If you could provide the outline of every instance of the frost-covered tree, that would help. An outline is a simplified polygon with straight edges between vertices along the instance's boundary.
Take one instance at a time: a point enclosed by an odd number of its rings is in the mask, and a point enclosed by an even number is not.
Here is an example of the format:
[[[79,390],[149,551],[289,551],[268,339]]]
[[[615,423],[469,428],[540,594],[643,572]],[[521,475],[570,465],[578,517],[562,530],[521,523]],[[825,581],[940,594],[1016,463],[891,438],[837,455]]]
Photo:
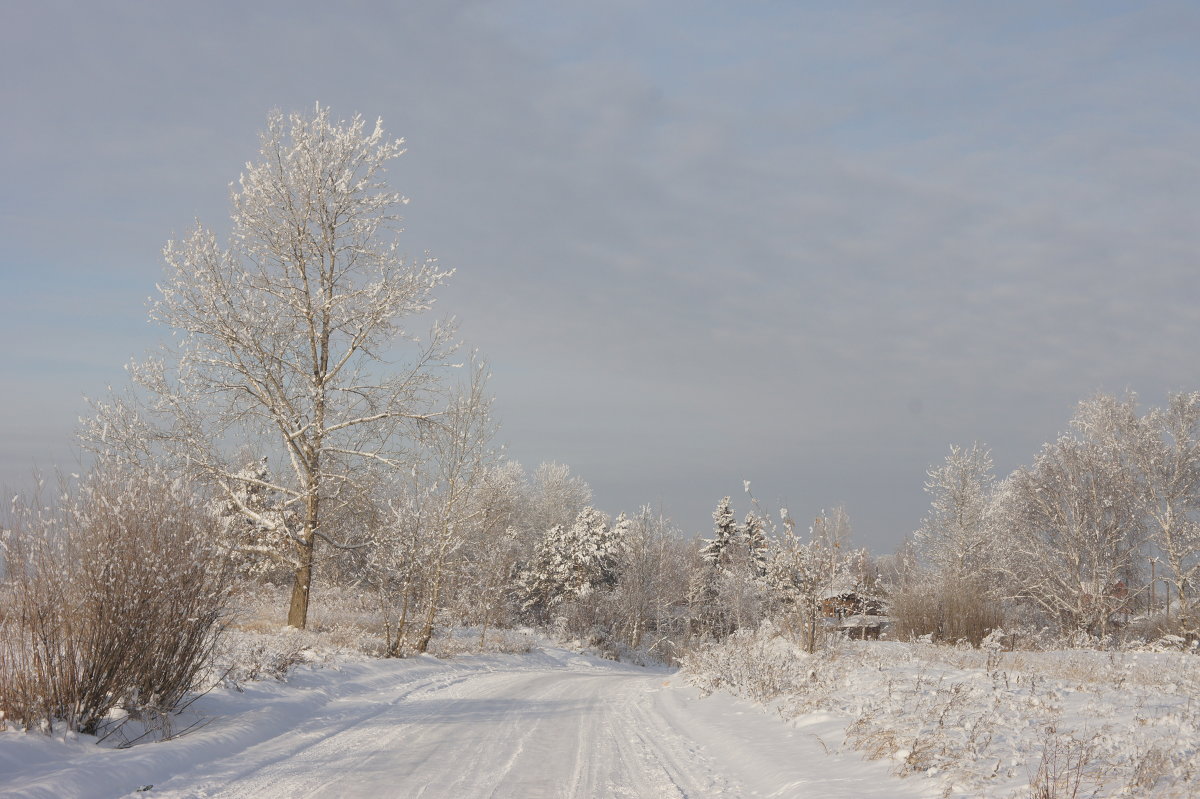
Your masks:
[[[1155,559],[1162,570],[1156,576],[1178,600],[1179,617],[1196,624],[1192,611],[1194,584],[1200,573],[1200,392],[1170,394],[1165,408],[1151,408],[1143,417],[1137,414],[1137,396],[1131,393],[1122,398],[1101,394],[1082,402],[1073,424],[1083,434],[1117,452],[1138,486],[1139,511],[1146,528],[1148,556]]]
[[[840,507],[830,514],[823,513],[816,518],[806,541],[796,534],[794,522],[786,510],[780,511],[786,530],[772,548],[767,570],[767,582],[784,611],[785,625],[794,629],[807,652],[815,652],[819,642],[818,634],[823,614],[822,602],[853,583],[854,559],[844,550],[849,536],[848,514]]]
[[[994,563],[1003,576],[1006,590],[1015,598],[1034,603],[1065,632],[1085,632],[1102,636],[1108,629],[1111,615],[1123,601],[1122,578],[1129,573],[1132,555],[1142,546],[1142,530],[1140,486],[1116,449],[1103,442],[1067,433],[1044,447],[1032,466],[1019,468],[1001,485],[998,508],[1005,537]]]
[[[768,559],[768,540],[766,523],[762,517],[752,511],[746,514],[741,530],[744,543],[746,548],[748,563],[754,576],[759,577],[766,575]]]
[[[396,655],[407,649],[423,653],[430,643],[438,617],[453,600],[459,584],[471,576],[465,549],[476,540],[475,529],[484,521],[485,506],[479,501],[492,466],[493,452],[490,446],[494,426],[490,416],[490,397],[486,395],[487,366],[474,357],[464,383],[457,386],[445,412],[424,432],[421,461],[388,487],[385,513],[367,522],[369,546],[354,579],[370,588],[378,599],[388,644],[388,654]]]
[[[476,517],[466,530],[467,539],[461,550],[463,561],[460,565],[460,579],[454,598],[457,608],[457,619],[480,628],[480,643],[482,647],[490,628],[511,620],[511,588],[520,562],[528,553],[523,547],[520,530],[527,503],[527,479],[523,467],[515,460],[491,465],[485,472],[473,500]]]
[[[535,471],[528,492],[528,502],[521,526],[535,536],[541,536],[556,525],[570,527],[581,511],[591,503],[592,491],[586,482],[580,477],[571,475],[569,467],[558,463],[550,462],[541,464]]]
[[[745,525],[739,525],[736,521],[729,497],[724,497],[713,512],[714,534],[711,539],[703,539],[698,555],[706,567],[693,574],[689,591],[689,599],[696,622],[704,634],[720,638],[743,626],[753,626],[761,619],[763,604],[763,587],[761,579],[765,574],[767,546],[766,528],[761,516],[752,512],[747,516]]]
[[[790,528],[774,549],[767,576],[769,585],[784,607],[789,620],[798,623],[798,634],[807,652],[814,652],[816,648],[821,602],[831,588],[826,560],[818,548],[810,541],[800,540]]]
[[[990,455],[986,448],[976,443],[969,448],[953,446],[943,463],[929,470],[925,489],[931,496],[931,508],[913,537],[913,550],[919,554],[919,563],[892,585],[889,607],[899,633],[909,636],[933,635],[937,640],[966,641],[978,646],[985,636],[1002,623],[999,596],[991,590],[996,547],[992,516],[994,480]]]
[[[526,611],[540,613],[568,600],[584,597],[597,590],[615,585],[623,538],[629,527],[628,520],[623,520],[609,528],[607,516],[588,505],[579,514],[570,528],[557,525],[549,530],[537,547],[533,561],[520,577],[521,588],[524,598],[523,606]]]
[[[581,511],[572,527],[568,529],[565,540],[568,571],[564,585],[567,592],[579,596],[593,590],[614,585],[617,578],[617,567],[622,539],[628,528],[628,520],[622,516],[618,523],[610,527],[606,515],[590,506]]]
[[[434,292],[451,274],[431,260],[411,262],[399,250],[397,209],[407,200],[389,189],[382,178],[387,164],[403,153],[402,141],[386,139],[380,122],[369,130],[361,117],[337,123],[319,105],[311,116],[270,113],[258,161],[247,165],[231,195],[233,209],[228,244],[202,226],[165,248],[167,275],[150,316],[175,330],[178,346],[130,368],[138,391],[127,399],[98,403],[82,434],[91,447],[137,460],[165,456],[176,466],[204,479],[233,504],[249,482],[226,454],[239,442],[260,445],[287,472],[260,487],[279,494],[297,522],[256,518],[244,503],[238,509],[258,523],[274,525],[290,547],[294,581],[287,623],[300,628],[306,624],[317,540],[333,543],[331,523],[371,469],[408,469],[413,461],[411,442],[440,413],[440,371],[454,349],[452,329],[437,325],[421,339],[408,332],[406,322],[430,309]],[[398,341],[415,345],[401,361]]]
[[[739,537],[738,527],[731,505],[731,498],[726,496],[719,503],[713,513],[714,527],[714,536],[710,539],[704,539],[704,543],[701,549],[701,557],[707,562],[715,567],[727,566]]]
[[[477,500],[495,456],[490,446],[496,428],[490,413],[491,399],[485,391],[489,375],[485,362],[473,358],[469,382],[453,397],[444,414],[426,429],[424,439],[428,456],[427,472],[435,507],[434,532],[436,543],[433,552],[427,609],[416,648],[418,652],[425,652],[433,634],[436,615],[445,603],[446,585],[450,581],[451,555],[467,541],[470,528],[481,523],[486,510]]]
[[[621,530],[617,537],[623,543],[617,570],[617,589],[612,599],[611,625],[616,638],[634,649],[644,646],[660,657],[670,657],[674,652],[673,638],[682,631],[680,625],[686,599],[688,556],[695,553],[683,548],[691,546],[667,518],[653,512],[649,506],[644,506],[630,520],[620,516],[613,526]]]
[[[1200,578],[1200,392],[1171,394],[1165,408],[1152,410],[1142,421],[1154,434],[1148,439],[1154,445],[1144,457],[1142,469],[1146,477],[1145,509],[1150,521],[1149,532],[1154,547],[1167,568],[1164,577],[1179,599],[1180,617],[1192,625],[1192,632],[1200,632],[1200,616],[1197,612],[1195,592]]]
[[[843,505],[839,505],[828,511],[823,509],[814,520],[810,533],[811,538],[820,544],[824,550],[828,552],[831,564],[837,559],[837,555],[847,548],[852,535],[852,529],[848,512]]]
[[[953,445],[943,464],[929,470],[925,489],[932,497],[930,510],[914,538],[923,558],[939,576],[978,576],[989,564],[992,539],[987,526],[987,516],[994,480],[991,457],[987,448],[975,443],[968,449]]]
[[[516,591],[519,597],[521,611],[543,621],[549,608],[561,601],[566,593],[564,587],[569,569],[566,557],[566,529],[561,525],[556,525],[545,532],[536,546],[530,562],[522,568],[517,578]]]
[[[414,469],[405,481],[394,484],[371,527],[371,545],[363,549],[355,581],[372,593],[378,602],[378,612],[385,639],[384,655],[397,658],[412,647],[413,631],[427,606],[432,567],[436,560],[439,540],[436,534],[436,502],[427,485],[423,485]]]
[[[622,556],[628,545],[634,522],[622,511],[608,528],[603,529],[602,536],[594,545],[598,556],[596,560],[602,575],[601,583],[610,586],[614,585],[620,580],[621,566],[624,560]]]

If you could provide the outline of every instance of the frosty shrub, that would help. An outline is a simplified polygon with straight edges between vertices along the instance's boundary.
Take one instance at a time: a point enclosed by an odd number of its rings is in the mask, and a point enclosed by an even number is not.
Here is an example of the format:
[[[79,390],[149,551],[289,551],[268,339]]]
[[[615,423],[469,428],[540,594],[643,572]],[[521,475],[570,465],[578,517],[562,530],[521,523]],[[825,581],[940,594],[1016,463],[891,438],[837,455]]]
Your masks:
[[[244,683],[266,679],[285,680],[292,669],[298,665],[317,661],[317,652],[321,651],[319,633],[287,627],[269,633],[231,629],[223,638],[215,656],[215,669],[224,685],[241,691]]]
[[[938,596],[931,586],[913,583],[895,587],[888,597],[888,614],[894,625],[894,636],[899,640],[912,641],[920,639],[925,636],[930,636],[930,640],[938,634],[941,618],[941,610]]]
[[[690,682],[706,693],[720,689],[759,702],[782,700],[781,709],[787,714],[794,715],[817,706],[838,681],[838,665],[839,649],[828,642],[818,655],[804,653],[800,644],[783,633],[768,621],[755,630],[739,630],[720,642],[712,642],[697,647],[682,658],[681,667]]]
[[[523,654],[534,650],[536,639],[531,629],[499,629],[482,638],[477,628],[459,628],[441,627],[433,637],[428,652],[438,658],[452,658],[458,656],[484,653]]]
[[[999,707],[999,700],[989,684],[934,678],[918,673],[914,678],[888,681],[881,697],[867,703],[847,729],[846,742],[850,747],[862,751],[870,759],[890,758],[896,762],[895,772],[901,776],[959,770],[965,779],[976,777],[969,771],[976,763],[991,756],[991,746],[995,732],[994,717]]]
[[[1044,730],[1042,755],[1035,771],[1030,779],[1029,793],[1030,799],[1076,799],[1080,797],[1096,795],[1103,786],[1104,769],[1088,769],[1098,759],[1099,735],[1081,739],[1072,734],[1058,733],[1052,725]]]
[[[925,581],[914,579],[894,589],[888,601],[888,612],[894,624],[896,637],[901,640],[915,640],[928,635],[935,642],[957,643],[964,640],[977,648],[991,632],[1002,627],[1005,621],[1003,607],[981,581],[951,578],[943,580],[929,579]]]
[[[698,647],[683,658],[684,677],[705,692],[720,690],[766,705],[788,720],[823,722],[836,718],[845,723],[843,737],[821,733],[830,751],[855,751],[890,764],[894,774],[929,781],[929,795],[1045,799],[1121,797],[1168,799],[1200,796],[1200,711],[1194,698],[1200,690],[1200,657],[1180,651],[1100,652],[1093,650],[1043,651],[1003,651],[1006,633],[995,632],[979,648],[896,642],[833,640],[814,655],[802,653],[802,642],[765,622],[757,631],[738,631],[719,643]]]
[[[3,540],[7,569],[0,584],[6,614],[0,619],[0,708],[3,723],[12,727],[50,729],[56,724],[94,734],[112,710],[120,710],[137,717],[168,713],[184,699],[211,657],[229,599],[230,575],[228,560],[217,547],[216,521],[179,485],[157,475],[101,466],[73,489],[63,491],[55,508],[14,502],[12,523]]]

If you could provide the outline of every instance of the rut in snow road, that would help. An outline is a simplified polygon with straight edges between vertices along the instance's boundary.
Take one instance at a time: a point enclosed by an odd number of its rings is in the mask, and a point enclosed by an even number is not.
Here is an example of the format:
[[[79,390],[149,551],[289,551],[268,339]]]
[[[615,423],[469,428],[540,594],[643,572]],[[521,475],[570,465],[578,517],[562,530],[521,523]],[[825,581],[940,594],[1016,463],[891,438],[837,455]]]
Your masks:
[[[884,764],[863,762],[856,753],[828,757],[812,733],[789,727],[758,708],[719,695],[701,699],[672,672],[637,668],[550,649],[533,655],[466,658],[455,661],[377,661],[303,673],[252,709],[229,714],[216,698],[213,710],[226,713],[200,732],[177,740],[89,758],[85,773],[30,774],[24,786],[32,795],[67,790],[70,795],[119,796],[151,783],[153,797],[454,797],[511,797],[523,799],[578,797],[877,797],[922,796],[920,781],[902,781],[888,774]]]

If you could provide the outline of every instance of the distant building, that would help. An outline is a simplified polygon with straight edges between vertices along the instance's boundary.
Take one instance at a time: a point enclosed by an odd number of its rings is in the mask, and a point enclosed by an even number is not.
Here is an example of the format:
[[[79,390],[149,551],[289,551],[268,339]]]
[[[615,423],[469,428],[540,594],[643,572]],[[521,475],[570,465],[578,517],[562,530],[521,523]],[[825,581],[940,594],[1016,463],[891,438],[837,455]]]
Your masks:
[[[890,619],[885,615],[882,601],[877,598],[865,596],[856,591],[848,591],[826,598],[821,601],[822,614],[826,620],[826,626],[846,634],[850,638],[863,640],[880,638],[881,633],[891,624]]]

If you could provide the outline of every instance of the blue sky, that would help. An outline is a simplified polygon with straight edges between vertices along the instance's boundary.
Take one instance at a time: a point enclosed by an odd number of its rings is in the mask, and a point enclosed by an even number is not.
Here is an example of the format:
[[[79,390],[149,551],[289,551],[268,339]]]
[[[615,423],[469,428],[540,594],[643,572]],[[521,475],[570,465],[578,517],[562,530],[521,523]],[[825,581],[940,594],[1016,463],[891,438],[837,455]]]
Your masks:
[[[164,333],[147,323],[145,302],[161,274],[160,247],[198,218],[219,230],[228,214],[227,186],[251,157],[268,109],[303,110],[320,100],[340,116],[377,116],[410,146],[390,178],[409,198],[406,240],[414,256],[428,250],[459,271],[438,302],[492,362],[502,439],[521,462],[564,461],[593,485],[598,504],[610,513],[652,502],[693,532],[708,531],[713,506],[749,479],[766,505],[786,504],[799,517],[845,502],[861,542],[887,552],[921,521],[924,471],[955,443],[988,442],[1002,473],[1016,467],[1065,426],[1075,401],[1098,390],[1136,389],[1149,402],[1197,385],[1200,95],[1200,12],[1193,3],[498,3],[105,3],[6,3],[0,11],[3,124],[0,128],[0,345],[6,361],[0,403],[0,482],[20,489],[33,465],[71,464],[70,435],[88,397],[124,380],[123,363],[153,348]]]

